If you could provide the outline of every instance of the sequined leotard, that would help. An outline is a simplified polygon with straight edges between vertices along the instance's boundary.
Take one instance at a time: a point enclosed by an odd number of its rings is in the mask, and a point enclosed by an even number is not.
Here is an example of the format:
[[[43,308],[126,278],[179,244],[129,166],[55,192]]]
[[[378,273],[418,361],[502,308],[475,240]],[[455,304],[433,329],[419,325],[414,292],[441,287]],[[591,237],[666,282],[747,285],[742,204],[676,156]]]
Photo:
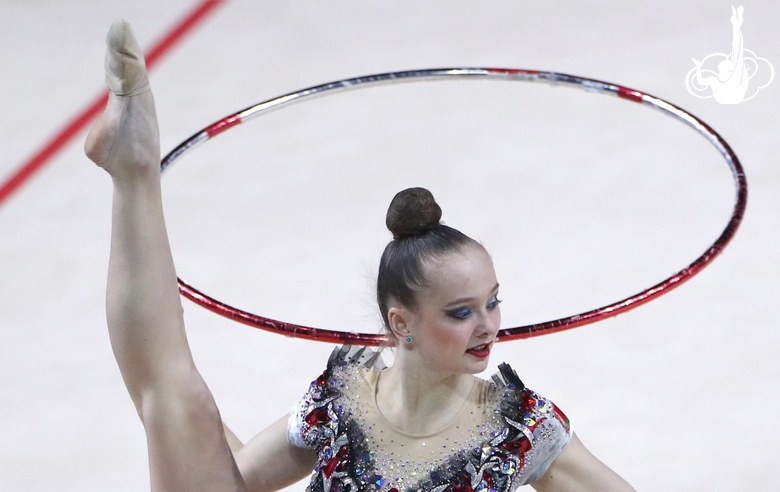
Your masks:
[[[429,491],[436,492],[509,492],[541,477],[555,458],[569,441],[571,432],[568,420],[553,403],[526,388],[511,368],[506,363],[499,366],[500,372],[489,381],[477,380],[466,402],[446,429],[431,435],[410,435],[396,428],[386,420],[376,406],[376,384],[382,367],[378,352],[345,346],[335,349],[324,373],[314,382],[290,416],[288,439],[296,446],[316,449],[319,457],[307,492],[355,492],[362,491],[399,492]]]

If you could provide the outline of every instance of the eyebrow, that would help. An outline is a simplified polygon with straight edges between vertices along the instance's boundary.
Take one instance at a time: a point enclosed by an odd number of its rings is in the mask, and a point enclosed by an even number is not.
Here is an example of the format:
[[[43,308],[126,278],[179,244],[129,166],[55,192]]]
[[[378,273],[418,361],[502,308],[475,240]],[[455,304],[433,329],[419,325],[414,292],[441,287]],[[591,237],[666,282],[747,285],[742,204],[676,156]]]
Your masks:
[[[462,298],[459,298],[448,303],[443,307],[447,308],[460,304],[466,303],[473,300],[475,298],[471,297],[466,297]],[[495,283],[497,284],[492,288],[490,292],[494,292],[498,290],[499,288],[499,283]]]

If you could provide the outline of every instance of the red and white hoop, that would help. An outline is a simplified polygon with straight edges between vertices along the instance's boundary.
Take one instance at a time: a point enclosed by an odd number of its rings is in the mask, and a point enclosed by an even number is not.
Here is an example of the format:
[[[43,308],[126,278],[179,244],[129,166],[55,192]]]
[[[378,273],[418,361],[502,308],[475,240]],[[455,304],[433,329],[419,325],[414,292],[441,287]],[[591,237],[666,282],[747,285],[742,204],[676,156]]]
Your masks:
[[[608,305],[572,316],[535,324],[499,330],[498,342],[538,336],[581,326],[626,312],[663,295],[696,275],[719,255],[734,236],[744,215],[747,199],[747,182],[740,162],[725,140],[701,120],[671,103],[636,90],[596,80],[558,73],[516,69],[484,68],[448,68],[443,69],[428,69],[378,74],[337,81],[312,87],[270,99],[233,114],[207,127],[180,144],[162,160],[161,167],[163,171],[172,163],[194,147],[233,127],[272,109],[313,96],[393,83],[460,78],[488,78],[532,82],[578,87],[588,91],[610,94],[660,110],[691,126],[716,147],[732,171],[736,190],[736,200],[730,220],[717,240],[700,256],[684,269],[643,291]],[[233,307],[211,297],[179,279],[179,289],[183,296],[213,312],[247,325],[293,337],[325,342],[358,345],[376,346],[387,342],[387,336],[376,334],[347,332],[302,326],[267,318]]]

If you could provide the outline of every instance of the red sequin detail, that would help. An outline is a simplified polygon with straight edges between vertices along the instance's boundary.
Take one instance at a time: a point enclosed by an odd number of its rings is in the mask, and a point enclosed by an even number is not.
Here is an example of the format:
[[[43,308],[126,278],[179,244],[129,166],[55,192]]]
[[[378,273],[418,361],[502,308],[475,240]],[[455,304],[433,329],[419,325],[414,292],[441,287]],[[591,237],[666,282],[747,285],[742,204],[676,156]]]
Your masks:
[[[463,482],[462,484],[455,485],[452,492],[474,492],[471,486],[471,478],[468,473],[464,473],[462,478]]]
[[[320,387],[324,387],[326,385],[327,379],[327,373],[323,373],[323,374],[319,376],[316,380],[316,384]]]
[[[535,406],[536,400],[527,393],[523,395],[522,402],[522,406],[525,410],[529,410]]]
[[[305,417],[305,422],[310,426],[315,426],[325,422],[329,422],[329,418],[327,410],[323,407],[312,409],[312,411]]]
[[[530,450],[532,446],[530,441],[525,436],[519,437],[519,439],[502,444],[502,447],[508,451],[512,452],[516,454],[524,454]]]
[[[492,489],[493,487],[493,480],[492,476],[486,473],[483,473],[483,480],[486,482],[488,490]]]
[[[339,462],[337,466],[335,470],[341,472],[346,471],[348,464],[349,460],[349,456],[348,447],[344,446],[339,451],[336,456],[336,458]]]
[[[348,465],[349,459],[349,454],[348,447],[344,446],[332,457],[323,469],[323,473],[328,479],[332,474],[335,471],[341,472],[346,471]]]
[[[326,478],[330,478],[334,470],[338,464],[338,462],[337,457],[333,457],[326,465],[323,469],[323,474],[324,474]]]

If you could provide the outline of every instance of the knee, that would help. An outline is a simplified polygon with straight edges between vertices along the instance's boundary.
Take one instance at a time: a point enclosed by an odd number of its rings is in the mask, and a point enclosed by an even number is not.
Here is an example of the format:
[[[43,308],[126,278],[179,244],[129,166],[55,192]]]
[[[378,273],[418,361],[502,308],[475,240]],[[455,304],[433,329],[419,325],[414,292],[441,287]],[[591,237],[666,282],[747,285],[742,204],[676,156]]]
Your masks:
[[[149,388],[136,403],[139,415],[147,431],[152,432],[173,427],[184,429],[197,427],[205,430],[211,427],[221,431],[221,418],[212,394],[203,380],[198,376],[193,378],[162,387]]]

